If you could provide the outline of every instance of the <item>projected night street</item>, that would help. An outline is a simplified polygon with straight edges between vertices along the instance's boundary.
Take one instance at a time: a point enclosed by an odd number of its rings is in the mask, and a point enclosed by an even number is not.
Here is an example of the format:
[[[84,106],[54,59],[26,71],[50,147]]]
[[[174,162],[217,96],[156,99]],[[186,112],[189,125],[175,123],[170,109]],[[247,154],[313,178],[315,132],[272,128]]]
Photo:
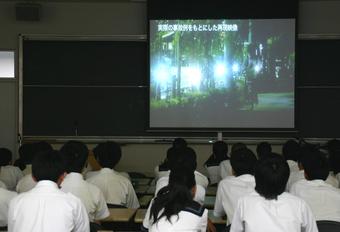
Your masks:
[[[150,126],[161,127],[280,127],[288,128],[294,125],[295,42],[295,21],[287,19],[274,19],[272,20],[158,20],[150,21]],[[287,117],[284,121],[277,122],[277,116]]]

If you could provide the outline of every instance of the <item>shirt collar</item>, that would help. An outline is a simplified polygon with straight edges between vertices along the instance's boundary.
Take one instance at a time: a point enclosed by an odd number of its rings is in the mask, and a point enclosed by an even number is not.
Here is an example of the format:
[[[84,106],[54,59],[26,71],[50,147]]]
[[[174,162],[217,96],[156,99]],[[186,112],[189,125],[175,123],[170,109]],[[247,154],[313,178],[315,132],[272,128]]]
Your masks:
[[[100,171],[100,173],[107,174],[111,174],[116,172],[112,169],[108,168],[102,168]]]
[[[68,173],[66,177],[67,179],[82,180],[83,180],[83,178],[82,174],[74,172],[70,172],[72,173]]]
[[[323,180],[319,179],[314,179],[316,180],[309,180],[305,181],[307,182],[307,184],[314,186],[332,186],[328,184]]]
[[[242,180],[243,181],[251,182],[249,181],[254,181],[255,180],[253,175],[248,174],[245,174],[241,175],[235,178]]]
[[[35,188],[46,188],[59,189],[57,184],[55,182],[48,180],[41,180],[43,181],[39,181],[36,186]]]

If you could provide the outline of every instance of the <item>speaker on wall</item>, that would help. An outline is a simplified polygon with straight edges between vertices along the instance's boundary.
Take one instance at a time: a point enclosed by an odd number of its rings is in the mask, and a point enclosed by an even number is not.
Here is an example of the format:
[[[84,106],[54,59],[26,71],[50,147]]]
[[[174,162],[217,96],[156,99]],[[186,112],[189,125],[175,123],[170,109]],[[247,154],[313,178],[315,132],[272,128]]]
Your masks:
[[[41,13],[42,9],[41,4],[33,3],[18,3],[15,5],[16,19],[16,20],[21,21],[40,21],[41,17]]]

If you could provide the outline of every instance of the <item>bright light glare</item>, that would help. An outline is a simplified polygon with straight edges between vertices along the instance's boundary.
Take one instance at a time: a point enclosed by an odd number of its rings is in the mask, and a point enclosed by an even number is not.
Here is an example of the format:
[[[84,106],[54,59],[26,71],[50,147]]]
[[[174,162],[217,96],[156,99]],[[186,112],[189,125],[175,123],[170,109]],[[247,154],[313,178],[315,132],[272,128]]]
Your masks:
[[[227,69],[225,65],[221,63],[217,64],[216,64],[214,69],[214,73],[216,77],[224,77],[227,72]]]
[[[239,66],[237,63],[234,63],[232,66],[232,71],[235,73],[239,72],[240,67]]]
[[[257,66],[256,64],[254,68],[256,73],[258,73],[261,69],[262,68],[261,65],[257,64]]]
[[[197,88],[200,86],[201,82],[202,74],[200,69],[195,67],[183,67],[182,70],[182,78],[184,79],[183,81],[185,86],[195,87]]]
[[[169,80],[170,79],[170,75],[169,71],[166,66],[162,65],[161,65],[157,67],[155,71],[155,79],[157,83],[161,85],[165,85]]]

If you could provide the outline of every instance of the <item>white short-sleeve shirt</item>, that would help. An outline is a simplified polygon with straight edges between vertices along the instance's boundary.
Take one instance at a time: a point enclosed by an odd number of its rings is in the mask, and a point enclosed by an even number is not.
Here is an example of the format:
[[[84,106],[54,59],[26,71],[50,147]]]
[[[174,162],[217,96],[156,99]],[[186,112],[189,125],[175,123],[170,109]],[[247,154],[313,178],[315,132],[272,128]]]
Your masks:
[[[1,181],[0,182],[0,188],[5,189],[7,189],[7,187],[5,183]]]
[[[207,170],[210,182],[210,184],[214,184],[219,183],[219,182],[221,179],[220,170],[220,166],[209,166],[205,165],[206,170]]]
[[[238,199],[250,193],[254,192],[255,184],[255,179],[253,175],[245,174],[237,177],[233,176],[227,177],[219,183],[216,198],[214,209],[214,215],[218,217],[222,216],[227,215],[228,220],[227,224],[231,223],[237,204]]]
[[[232,222],[230,232],[305,232],[318,232],[316,222],[312,213],[308,205],[301,199],[285,192],[278,196],[276,200],[268,200],[258,194],[258,193],[254,192],[239,199],[235,213]]]
[[[17,196],[17,193],[15,192],[9,191],[5,189],[1,188],[0,189],[0,227],[4,227],[7,226],[8,216],[9,204],[11,200],[12,199]]]
[[[300,171],[299,170],[298,163],[295,161],[291,160],[287,160],[288,166],[289,164],[290,172]]]
[[[0,180],[5,183],[8,189],[8,190],[15,191],[16,186],[19,181],[23,176],[22,171],[17,167],[9,165],[8,165],[0,168]]]
[[[24,170],[22,171],[23,175],[33,174],[32,173],[32,165],[30,164],[26,164],[26,166]]]
[[[208,210],[203,207],[197,202],[193,201],[184,209],[178,213],[178,217],[174,215],[170,217],[170,221],[167,220],[166,217],[162,217],[157,223],[153,224],[153,220],[150,220],[150,211],[153,200],[148,209],[142,224],[142,231],[157,232],[171,232],[175,231],[196,232],[206,232],[207,226],[208,214]]]
[[[28,174],[21,178],[16,187],[16,191],[19,193],[27,192],[35,187],[37,183],[34,180],[31,174]]]
[[[89,232],[89,219],[85,208],[80,199],[69,193],[63,193],[53,181],[39,181],[37,185],[33,189],[28,192],[20,194],[11,201],[10,204],[8,219],[8,232],[25,232],[29,231],[40,232],[70,232],[68,231],[77,232]]]
[[[232,176],[233,174],[231,165],[230,160],[225,160],[220,163],[220,171],[221,179],[223,179],[228,176]]]
[[[317,221],[322,220],[336,221],[340,222],[340,189],[335,188],[332,186],[326,183],[322,180],[314,180],[310,181],[306,180],[300,180],[294,184],[291,188],[290,193],[291,193],[305,200],[310,207]]]
[[[97,186],[102,192],[107,203],[111,204],[122,205],[128,208],[139,208],[140,206],[136,194],[132,185],[129,179],[117,173],[113,170],[108,168],[102,168],[98,174],[87,179],[88,182]]]
[[[89,171],[85,173],[85,179],[88,179],[98,174],[99,172],[100,174],[100,170],[98,171]],[[115,171],[115,173],[123,176],[130,180],[130,177],[128,173],[126,172],[119,172]]]
[[[61,185],[61,190],[65,192],[70,192],[81,200],[85,207],[89,216],[90,221],[100,220],[105,218],[110,215],[104,196],[100,189],[96,186],[85,181],[80,173],[76,173],[72,172],[67,175]]]

